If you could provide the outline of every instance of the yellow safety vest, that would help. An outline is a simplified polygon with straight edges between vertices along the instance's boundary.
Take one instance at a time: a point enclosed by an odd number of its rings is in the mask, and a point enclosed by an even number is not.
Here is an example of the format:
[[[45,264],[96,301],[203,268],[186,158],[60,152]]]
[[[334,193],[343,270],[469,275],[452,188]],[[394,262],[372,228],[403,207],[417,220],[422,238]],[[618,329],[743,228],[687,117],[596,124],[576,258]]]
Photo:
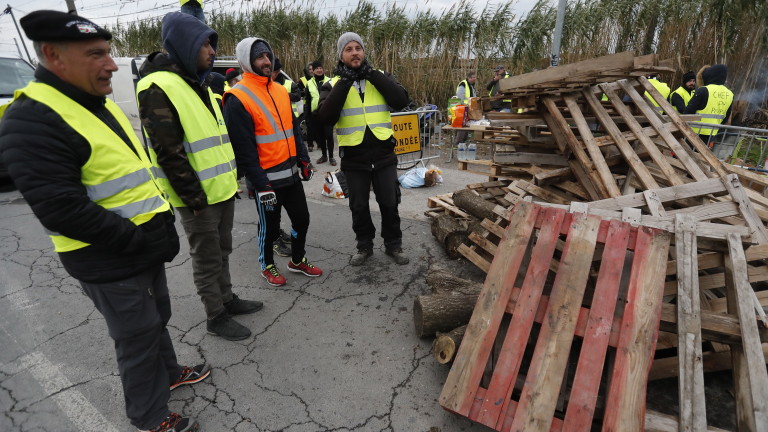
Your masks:
[[[14,100],[23,95],[47,106],[55,112],[71,127],[89,143],[91,150],[90,159],[81,167],[81,181],[89,198],[100,206],[140,225],[150,220],[155,214],[170,210],[170,206],[153,174],[150,159],[133,131],[132,127],[125,115],[113,101],[106,99],[105,106],[117,121],[131,142],[134,151],[130,150],[122,138],[101,120],[81,105],[49,85],[34,81],[14,93]],[[87,243],[52,232],[48,232],[56,252],[70,252],[90,245]]]
[[[662,96],[665,99],[667,99],[670,93],[670,87],[665,83],[661,82],[656,79],[650,79],[648,80]],[[648,92],[645,92],[645,96],[652,104],[659,113],[663,113],[663,109],[661,109],[659,105],[651,96]]]
[[[468,104],[468,100],[471,96],[471,92],[470,89],[469,84],[466,79],[462,81],[457,85],[456,94],[458,95],[459,90],[463,84],[464,88],[464,95],[462,99],[462,103],[467,104]]]
[[[722,123],[728,110],[732,103],[734,95],[726,86],[711,84],[704,87],[708,89],[708,96],[707,105],[701,110],[695,112],[702,117],[700,122],[705,123],[709,123],[717,125]],[[717,134],[719,129],[715,127],[691,127],[697,134],[704,135],[713,135]]]
[[[195,171],[207,198],[208,204],[213,204],[227,200],[235,194],[238,187],[235,157],[221,111],[212,91],[208,88],[208,93],[215,115],[214,117],[194,90],[177,74],[165,71],[153,72],[141,79],[137,85],[137,95],[154,84],[160,87],[166,94],[176,110],[184,133],[183,145],[191,166]],[[170,203],[177,208],[186,206],[173,189],[157,161],[157,155],[150,144],[149,153],[156,170],[156,176],[168,194]],[[145,128],[145,136],[149,137]]]
[[[282,86],[286,89],[289,94],[289,98],[291,93],[293,81],[286,78],[283,83]],[[291,105],[293,114],[296,119],[299,115],[298,112],[298,102],[291,101]]]
[[[511,103],[513,101],[510,99],[505,99],[501,102],[507,103]],[[493,88],[489,91],[488,95],[490,96],[494,96],[493,92]],[[511,77],[510,76],[509,74],[508,71],[502,79]]]
[[[313,76],[313,78],[309,80],[307,86],[309,90],[310,94],[312,98],[311,102],[310,111],[313,112],[317,110],[319,101],[319,89],[316,81]],[[321,85],[327,82],[329,78],[324,76],[322,82],[321,80]]]
[[[684,105],[688,106],[687,105],[694,93],[694,92],[689,93],[688,90],[681,86],[674,91],[670,94],[670,99],[672,94],[677,94],[683,99]],[[677,109],[675,106],[675,110],[677,111]]]
[[[180,4],[183,5],[189,2],[191,0],[180,0]],[[200,3],[201,7],[203,5],[203,1],[205,0],[195,0]]]
[[[349,91],[338,121],[335,125],[339,146],[355,146],[362,143],[366,128],[370,128],[378,140],[385,140],[393,136],[390,112],[385,99],[372,83],[365,80],[365,101],[361,100],[359,92],[352,86]],[[341,77],[334,77],[331,81],[331,86],[335,84]]]

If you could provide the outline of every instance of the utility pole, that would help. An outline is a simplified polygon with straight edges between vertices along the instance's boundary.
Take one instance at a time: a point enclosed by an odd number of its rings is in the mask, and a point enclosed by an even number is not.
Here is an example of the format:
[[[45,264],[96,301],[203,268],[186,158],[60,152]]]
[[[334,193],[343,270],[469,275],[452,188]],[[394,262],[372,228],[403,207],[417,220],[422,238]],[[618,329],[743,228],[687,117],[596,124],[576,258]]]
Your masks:
[[[77,14],[76,7],[74,1],[75,0],[66,0],[66,3],[68,11],[67,12],[71,14]]]
[[[8,3],[7,7],[4,12],[10,14],[22,42],[22,44],[29,60],[31,64],[32,60],[28,50],[24,41],[24,37],[21,32],[20,30],[12,9],[10,5]]]
[[[23,58],[23,55],[19,46],[18,41],[16,38],[13,38],[15,46],[16,46],[18,53],[20,59]]]
[[[553,41],[551,53],[551,67],[555,67],[558,66],[560,58],[560,49],[566,4],[566,0],[559,0],[559,1],[556,19],[556,24],[555,31],[553,37]]]

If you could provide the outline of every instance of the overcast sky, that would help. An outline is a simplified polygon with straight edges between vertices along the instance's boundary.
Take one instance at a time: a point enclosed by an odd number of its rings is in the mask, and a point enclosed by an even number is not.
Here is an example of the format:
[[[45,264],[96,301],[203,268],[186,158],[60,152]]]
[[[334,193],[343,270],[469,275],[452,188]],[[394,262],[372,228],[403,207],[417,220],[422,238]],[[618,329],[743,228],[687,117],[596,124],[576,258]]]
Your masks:
[[[161,16],[179,8],[179,0],[74,0],[79,15],[86,17],[100,25],[111,25],[117,22],[127,22]],[[10,15],[6,14],[0,17],[0,56],[9,57],[18,57],[21,49],[22,57],[27,58]],[[17,21],[29,12],[40,9],[67,10],[65,0],[7,0],[3,2],[3,10],[6,4],[10,5]],[[454,4],[453,0],[404,0],[397,1],[389,0],[369,0],[376,5],[381,4],[382,8],[393,3],[400,5],[405,4],[407,10],[430,9],[438,13]],[[308,9],[316,10],[323,15],[334,13],[342,14],[357,5],[358,0],[310,0],[305,4]],[[205,0],[203,9],[207,12],[214,10],[246,10],[255,7],[265,0]],[[526,13],[537,0],[516,0],[514,8],[515,13],[519,15]],[[497,2],[475,2],[479,10],[489,3],[493,4]],[[30,41],[26,40],[27,48],[34,59],[35,57]],[[18,49],[14,40],[18,43]]]

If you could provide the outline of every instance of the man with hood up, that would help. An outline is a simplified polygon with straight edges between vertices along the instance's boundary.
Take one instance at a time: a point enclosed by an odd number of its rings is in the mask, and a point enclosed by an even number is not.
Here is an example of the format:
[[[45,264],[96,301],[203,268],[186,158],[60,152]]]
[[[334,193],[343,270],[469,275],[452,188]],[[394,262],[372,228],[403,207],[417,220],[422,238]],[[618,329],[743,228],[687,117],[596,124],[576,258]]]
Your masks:
[[[286,284],[286,279],[274,264],[273,241],[278,237],[282,206],[291,220],[291,258],[287,266],[288,271],[304,274],[309,277],[317,277],[323,274],[322,270],[308,262],[304,252],[310,217],[305,195],[301,181],[308,181],[313,176],[313,169],[301,137],[300,129],[294,119],[288,92],[284,86],[272,81],[272,71],[275,58],[268,42],[258,37],[249,37],[239,42],[236,47],[236,55],[243,72],[243,79],[224,95],[224,114],[239,166],[257,191],[256,203],[259,216],[258,244],[260,249],[259,259],[262,275],[269,285],[281,286]]]
[[[669,98],[670,103],[675,107],[676,111],[683,113],[688,103],[694,94],[694,90],[696,89],[696,74],[692,71],[688,71],[683,76],[681,86],[670,93]]]
[[[342,170],[346,177],[350,192],[349,202],[357,245],[357,252],[350,260],[351,265],[361,266],[373,253],[373,242],[376,230],[372,220],[369,205],[371,185],[381,212],[382,224],[381,233],[387,254],[399,265],[407,264],[409,260],[403,253],[398,205],[400,201],[400,192],[396,169],[397,159],[389,109],[400,110],[409,103],[408,93],[391,74],[372,68],[366,59],[363,41],[357,33],[348,32],[341,35],[337,43],[339,61],[334,72],[335,77],[321,87],[317,119],[322,123],[335,126],[338,138]]]
[[[715,125],[722,124],[730,116],[734,93],[725,86],[727,75],[727,66],[723,64],[715,64],[704,71],[702,75],[704,82],[704,86],[697,88],[693,96],[686,107],[685,114],[696,114],[701,115],[701,123],[709,123]],[[718,127],[691,127],[695,132],[699,134],[703,142],[708,144],[711,149],[712,146],[712,137],[718,133]]]
[[[162,29],[163,46],[167,54],[156,52],[149,56],[140,69],[142,78],[137,85],[137,90],[141,121],[150,145],[149,150],[153,164],[157,167],[158,179],[168,195],[171,203],[178,211],[189,242],[195,285],[207,314],[207,331],[228,340],[241,340],[250,336],[250,330],[233,319],[231,315],[250,314],[263,308],[262,302],[244,300],[233,294],[229,269],[229,256],[232,250],[232,233],[234,214],[234,201],[238,185],[235,158],[220,108],[210,88],[204,84],[212,69],[218,34],[192,16],[174,11],[163,18]]]

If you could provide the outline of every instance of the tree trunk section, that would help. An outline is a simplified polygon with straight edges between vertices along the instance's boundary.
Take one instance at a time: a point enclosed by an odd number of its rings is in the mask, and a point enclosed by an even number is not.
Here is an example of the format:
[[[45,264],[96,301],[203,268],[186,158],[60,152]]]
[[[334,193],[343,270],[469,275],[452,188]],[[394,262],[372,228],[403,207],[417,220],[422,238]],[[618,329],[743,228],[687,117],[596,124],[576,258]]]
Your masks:
[[[438,333],[437,337],[433,346],[434,355],[438,363],[443,364],[447,364],[453,359],[466,331],[467,325],[463,325],[446,333]]]
[[[451,259],[455,259],[461,256],[457,249],[459,246],[467,241],[468,232],[464,226],[452,217],[446,214],[438,216],[432,220],[431,231],[433,235],[443,246],[447,254]]]
[[[426,278],[426,284],[430,287],[432,294],[447,294],[453,292],[469,295],[479,295],[483,285],[480,283],[472,281],[456,276],[443,267],[434,265],[428,271]]]
[[[482,198],[469,188],[454,192],[452,197],[454,204],[471,215],[476,217],[481,221],[484,219],[495,220],[497,216],[493,211],[496,205]]]
[[[414,322],[416,333],[419,337],[433,336],[438,332],[446,332],[468,323],[473,311],[479,295],[468,295],[457,293],[417,296],[414,300]]]

